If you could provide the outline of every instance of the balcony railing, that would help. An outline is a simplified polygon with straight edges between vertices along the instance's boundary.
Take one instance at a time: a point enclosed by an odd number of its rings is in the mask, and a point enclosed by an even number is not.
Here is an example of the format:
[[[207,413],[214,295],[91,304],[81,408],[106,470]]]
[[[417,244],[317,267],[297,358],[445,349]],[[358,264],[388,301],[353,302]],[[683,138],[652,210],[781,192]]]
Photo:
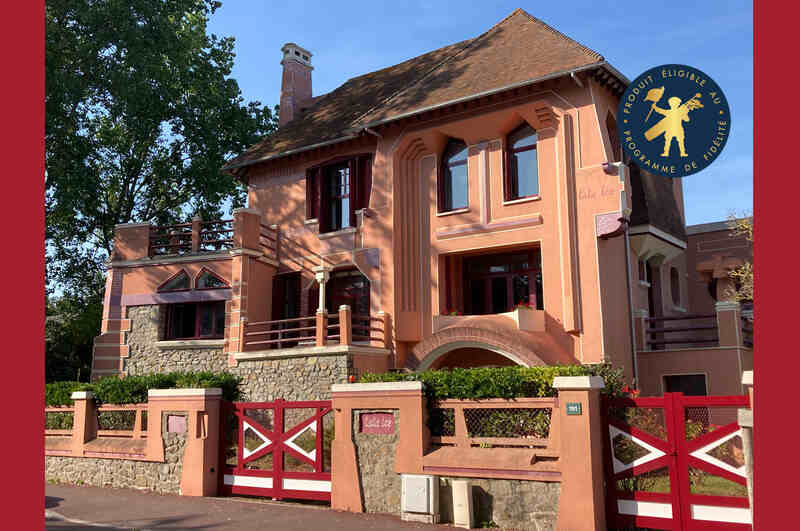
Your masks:
[[[648,326],[645,331],[646,335],[646,344],[649,349],[656,350],[669,348],[718,346],[719,342],[717,319],[717,314],[693,314],[681,316],[665,317],[652,317],[644,319]]]
[[[196,217],[191,223],[186,223],[151,227],[149,235],[149,256],[178,255],[203,252],[211,252],[229,249],[233,246],[233,220],[221,220],[203,221]]]
[[[242,343],[242,352],[248,352],[272,349],[280,349],[311,346],[324,346],[333,343],[345,345],[358,344],[374,346],[387,349],[391,348],[391,326],[389,316],[383,312],[379,312],[377,316],[365,315],[351,315],[349,307],[343,306],[337,314],[319,313],[315,315],[288,319],[254,322],[243,320]]]

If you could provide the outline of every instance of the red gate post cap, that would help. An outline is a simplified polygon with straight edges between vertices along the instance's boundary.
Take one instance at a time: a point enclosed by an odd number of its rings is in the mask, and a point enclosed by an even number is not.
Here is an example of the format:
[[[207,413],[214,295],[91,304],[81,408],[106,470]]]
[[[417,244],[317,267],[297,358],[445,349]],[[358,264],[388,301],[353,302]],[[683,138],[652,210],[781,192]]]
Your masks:
[[[602,377],[598,376],[558,376],[554,378],[553,384],[553,388],[561,390],[596,390],[603,389],[605,386]]]

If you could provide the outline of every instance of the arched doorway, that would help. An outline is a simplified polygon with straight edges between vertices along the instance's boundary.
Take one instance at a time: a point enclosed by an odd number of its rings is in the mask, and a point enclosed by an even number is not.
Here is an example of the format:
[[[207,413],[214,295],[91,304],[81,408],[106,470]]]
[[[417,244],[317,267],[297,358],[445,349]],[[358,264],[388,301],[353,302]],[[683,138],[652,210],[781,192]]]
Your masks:
[[[441,369],[464,368],[515,366],[520,365],[513,360],[503,355],[488,349],[477,347],[463,347],[454,349],[441,355],[430,364],[429,369]]]

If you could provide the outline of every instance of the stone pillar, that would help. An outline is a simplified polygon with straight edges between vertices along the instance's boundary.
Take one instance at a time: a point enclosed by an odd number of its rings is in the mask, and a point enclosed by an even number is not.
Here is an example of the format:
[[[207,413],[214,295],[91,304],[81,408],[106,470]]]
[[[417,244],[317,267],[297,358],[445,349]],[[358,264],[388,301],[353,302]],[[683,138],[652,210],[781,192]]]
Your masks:
[[[352,313],[349,305],[341,305],[339,308],[339,320],[340,340],[340,344],[345,345],[349,345],[353,343],[352,322]]]
[[[597,530],[606,529],[604,473],[602,447],[604,432],[600,408],[600,391],[605,386],[600,376],[554,377],[553,387],[558,390],[558,409],[552,413],[559,416],[561,450],[559,459],[562,464],[562,482],[557,523],[556,529],[566,531]]]
[[[321,312],[326,310],[325,299],[325,287],[328,280],[329,280],[331,268],[328,266],[323,265],[319,266],[316,266],[312,268],[319,286],[319,298],[317,312]]]
[[[97,416],[94,398],[91,391],[77,391],[72,393],[71,398],[74,403],[73,426],[73,431],[71,448],[73,456],[82,457],[84,449],[84,444],[96,438],[97,430]]]
[[[749,503],[752,519],[753,505],[753,420],[754,416],[753,387],[753,371],[744,371],[742,375],[742,383],[747,389],[750,401],[750,409],[742,408],[738,410],[738,423],[741,428],[742,436],[743,451],[745,460],[745,467],[747,475],[747,487]]]
[[[200,248],[201,239],[200,238],[202,218],[198,215],[193,217],[191,224],[191,249],[192,253],[197,253]]]
[[[150,231],[151,227],[149,223],[128,223],[115,225],[114,246],[111,258],[111,262],[120,261],[128,261],[150,257]]]
[[[423,474],[422,464],[423,455],[429,444],[429,432],[426,425],[426,401],[421,382],[384,382],[386,383],[332,384],[332,406],[334,413],[335,436],[332,446],[332,476],[331,509],[355,512],[363,512],[359,471],[352,431],[359,428],[353,424],[353,410],[372,409],[394,409],[399,411],[399,432],[393,470],[399,474]]]
[[[218,474],[220,474],[219,443],[221,388],[209,388],[207,389],[156,389],[148,391],[148,406],[147,447],[148,455],[164,460],[162,433],[166,431],[167,413],[186,413],[188,417],[185,448],[180,485],[180,494],[186,496],[216,496],[218,486]]]
[[[742,332],[740,304],[736,302],[721,301],[716,303],[716,308],[718,328],[719,347],[738,347],[743,345],[742,338]]]

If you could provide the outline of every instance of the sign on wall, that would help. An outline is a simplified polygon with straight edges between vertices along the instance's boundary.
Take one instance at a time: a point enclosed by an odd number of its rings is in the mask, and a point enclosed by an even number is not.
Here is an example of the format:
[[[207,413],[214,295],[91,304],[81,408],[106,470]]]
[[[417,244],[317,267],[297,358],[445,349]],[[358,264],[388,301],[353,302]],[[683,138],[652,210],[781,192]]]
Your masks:
[[[394,414],[389,412],[371,412],[369,413],[361,413],[359,417],[360,425],[359,429],[360,433],[377,434],[394,434],[395,424]]]

